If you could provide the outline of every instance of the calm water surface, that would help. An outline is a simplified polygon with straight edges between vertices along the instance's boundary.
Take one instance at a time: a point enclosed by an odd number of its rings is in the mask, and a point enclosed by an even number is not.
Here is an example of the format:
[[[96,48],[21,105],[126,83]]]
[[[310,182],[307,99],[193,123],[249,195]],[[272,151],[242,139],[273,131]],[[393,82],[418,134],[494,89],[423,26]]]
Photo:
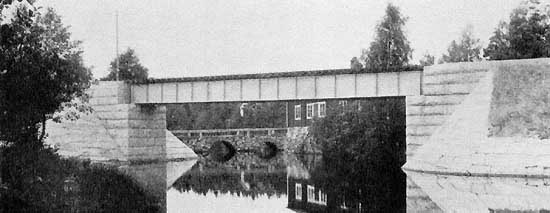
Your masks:
[[[356,212],[370,210],[404,212],[406,208],[405,198],[406,182],[404,173],[399,170],[391,169],[383,174],[367,174],[363,177],[351,177],[345,178],[346,174],[339,171],[330,171],[323,164],[323,158],[319,155],[293,155],[280,153],[274,157],[266,159],[252,153],[238,153],[226,162],[220,162],[205,156],[195,160],[154,164],[132,165],[123,168],[128,172],[150,192],[157,196],[166,207],[166,212]],[[370,186],[362,186],[354,185],[357,180],[378,180]],[[349,169],[354,169],[354,165],[350,165]]]
[[[238,153],[227,161],[223,162],[204,157],[194,160],[156,164],[130,165],[123,168],[149,192],[158,197],[166,212],[442,212],[446,210],[456,210],[460,212],[546,212],[545,209],[550,209],[550,181],[544,179],[463,177],[404,173],[398,168],[383,167],[367,170],[364,165],[347,165],[344,160],[336,164],[324,162],[320,155],[305,155],[279,154],[269,159],[262,158],[252,153]]]

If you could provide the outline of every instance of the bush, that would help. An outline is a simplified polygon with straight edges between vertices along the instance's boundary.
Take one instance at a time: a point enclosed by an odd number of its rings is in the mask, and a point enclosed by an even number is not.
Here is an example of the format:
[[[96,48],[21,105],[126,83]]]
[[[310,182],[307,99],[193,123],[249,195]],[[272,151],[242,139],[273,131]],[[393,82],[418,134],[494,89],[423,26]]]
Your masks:
[[[370,99],[361,103],[361,110],[347,110],[341,113],[334,112],[323,119],[315,121],[310,131],[315,141],[320,145],[323,154],[323,163],[312,172],[312,180],[316,186],[326,189],[326,194],[333,198],[328,203],[329,209],[338,207],[344,199],[347,205],[360,202],[365,206],[380,211],[388,211],[392,212],[404,208],[404,197],[394,196],[398,194],[404,194],[405,187],[404,176],[400,168],[405,149],[405,104],[403,98],[388,98],[386,99]]]
[[[92,212],[145,211],[159,211],[158,200],[149,195],[134,181],[129,177],[120,173],[113,167],[97,165],[90,165],[90,162],[81,161],[74,159],[62,159],[56,154],[54,149],[37,145],[39,143],[25,143],[2,148],[2,157],[0,162],[2,173],[3,186],[0,190],[0,212],[73,212],[77,210],[87,212]]]

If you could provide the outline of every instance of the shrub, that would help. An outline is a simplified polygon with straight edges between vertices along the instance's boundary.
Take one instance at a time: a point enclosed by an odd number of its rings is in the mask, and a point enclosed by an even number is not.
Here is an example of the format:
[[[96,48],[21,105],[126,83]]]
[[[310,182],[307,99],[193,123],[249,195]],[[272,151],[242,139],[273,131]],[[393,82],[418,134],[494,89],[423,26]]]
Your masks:
[[[157,198],[147,194],[138,184],[129,177],[119,172],[113,167],[101,165],[92,165],[88,162],[74,159],[64,159],[59,157],[52,148],[42,147],[37,143],[24,143],[2,148],[2,157],[0,162],[4,184],[0,191],[0,212],[73,212],[77,210],[87,212],[145,211],[150,212],[159,211],[160,207]]]

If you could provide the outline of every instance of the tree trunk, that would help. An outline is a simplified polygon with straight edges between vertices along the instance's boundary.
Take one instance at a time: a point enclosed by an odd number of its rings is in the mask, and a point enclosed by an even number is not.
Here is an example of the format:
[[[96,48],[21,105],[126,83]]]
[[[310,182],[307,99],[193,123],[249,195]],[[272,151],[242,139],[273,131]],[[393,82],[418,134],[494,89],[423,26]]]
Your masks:
[[[39,138],[39,141],[42,142],[43,142],[44,136],[45,138],[46,118],[46,114],[43,114],[42,119],[42,123],[41,130],[42,128],[41,134]]]

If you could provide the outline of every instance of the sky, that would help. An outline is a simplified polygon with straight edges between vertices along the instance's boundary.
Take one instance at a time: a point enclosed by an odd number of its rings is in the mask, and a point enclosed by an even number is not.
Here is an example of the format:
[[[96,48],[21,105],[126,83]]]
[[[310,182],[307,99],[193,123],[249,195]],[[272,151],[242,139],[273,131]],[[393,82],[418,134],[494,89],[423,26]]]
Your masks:
[[[470,23],[475,33],[485,47],[499,21],[507,21],[512,10],[519,5],[520,0],[392,0],[388,1],[370,0],[185,0],[116,0],[39,0],[37,5],[53,7],[62,17],[64,23],[71,26],[72,38],[83,41],[84,59],[86,66],[91,66],[95,79],[107,75],[109,64],[116,56],[116,13],[119,13],[119,53],[131,47],[135,50],[142,64],[149,69],[149,77],[162,78],[293,71],[348,68],[352,57],[360,55],[361,49],[368,48],[374,37],[376,24],[381,21],[388,3],[395,4],[408,19],[405,30],[413,51],[413,62],[417,62],[427,52],[439,58],[446,50],[450,42],[459,38],[461,31]]]

